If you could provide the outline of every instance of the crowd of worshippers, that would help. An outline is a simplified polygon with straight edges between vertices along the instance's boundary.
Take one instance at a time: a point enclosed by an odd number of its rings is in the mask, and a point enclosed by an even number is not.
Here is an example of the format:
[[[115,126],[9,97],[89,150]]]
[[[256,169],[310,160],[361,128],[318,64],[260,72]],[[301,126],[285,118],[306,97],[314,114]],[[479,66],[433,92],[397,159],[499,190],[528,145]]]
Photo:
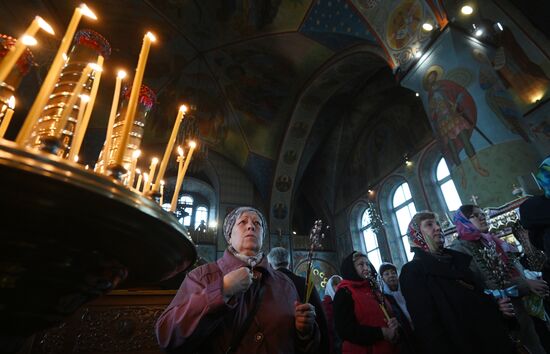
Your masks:
[[[187,275],[174,299],[157,321],[156,332],[160,346],[168,353],[352,353],[393,354],[401,353],[466,354],[550,353],[549,323],[545,306],[550,291],[546,279],[547,262],[543,261],[542,275],[530,269],[526,254],[534,251],[533,244],[523,245],[523,258],[515,246],[490,233],[486,216],[477,205],[462,205],[455,214],[454,221],[458,237],[445,247],[444,237],[437,215],[427,210],[414,215],[407,231],[414,258],[398,271],[394,265],[384,262],[377,271],[364,253],[354,251],[342,260],[340,275],[334,275],[328,280],[322,301],[315,290],[308,303],[304,303],[306,281],[289,270],[290,257],[286,249],[274,247],[266,257],[261,251],[267,232],[266,220],[259,210],[249,207],[240,207],[228,214],[222,229],[229,246],[221,259],[194,269]],[[550,250],[550,159],[546,159],[537,177],[545,192],[544,196],[529,198],[520,208],[522,222],[529,232],[535,247]]]

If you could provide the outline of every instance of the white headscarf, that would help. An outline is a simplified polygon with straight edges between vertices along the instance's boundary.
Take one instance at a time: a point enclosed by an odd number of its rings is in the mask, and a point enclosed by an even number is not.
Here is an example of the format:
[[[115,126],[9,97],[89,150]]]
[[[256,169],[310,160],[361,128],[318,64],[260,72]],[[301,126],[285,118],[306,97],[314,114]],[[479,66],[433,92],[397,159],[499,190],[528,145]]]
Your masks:
[[[325,295],[328,295],[331,299],[335,299],[334,298],[336,291],[332,284],[332,280],[335,278],[340,278],[338,279],[342,280],[342,277],[338,275],[334,275],[330,277],[326,285],[325,291]]]

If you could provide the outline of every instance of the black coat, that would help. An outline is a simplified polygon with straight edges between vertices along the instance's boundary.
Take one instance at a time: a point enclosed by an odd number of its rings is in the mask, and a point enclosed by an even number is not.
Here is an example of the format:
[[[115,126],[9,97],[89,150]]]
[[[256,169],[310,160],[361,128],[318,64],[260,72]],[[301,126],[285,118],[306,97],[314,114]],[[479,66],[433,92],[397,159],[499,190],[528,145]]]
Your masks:
[[[506,326],[494,299],[484,294],[480,285],[476,282],[472,273],[469,269],[470,256],[451,250],[444,251],[447,257],[440,259],[419,249],[415,249],[415,255],[412,261],[403,266],[400,277],[400,286],[413,322],[415,334],[420,346],[420,352],[424,354],[486,354],[491,353],[500,354],[515,353],[515,348],[509,339]]]
[[[541,250],[544,250],[547,255],[550,255],[550,200],[544,196],[536,196],[528,199],[520,205],[519,209],[520,213],[520,222],[524,228],[528,230],[531,243]]]
[[[330,349],[328,333],[327,321],[321,301],[320,297],[316,289],[314,288],[309,301],[315,308],[316,318],[316,322],[319,328],[321,339],[320,337],[319,353],[324,354],[328,354]],[[291,279],[297,290],[300,299],[304,299],[306,291],[306,278],[297,275],[285,268],[276,269],[283,273]]]

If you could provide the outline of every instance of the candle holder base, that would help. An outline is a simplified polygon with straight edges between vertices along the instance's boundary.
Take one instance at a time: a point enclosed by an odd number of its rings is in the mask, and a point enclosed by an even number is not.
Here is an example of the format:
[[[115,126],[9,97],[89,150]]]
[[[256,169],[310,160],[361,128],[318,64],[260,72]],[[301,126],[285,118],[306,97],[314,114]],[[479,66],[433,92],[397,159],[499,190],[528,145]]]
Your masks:
[[[50,154],[57,155],[62,145],[60,140],[56,137],[52,136],[48,136],[41,139],[41,144],[39,148],[39,150]]]
[[[0,267],[0,335],[10,337],[23,337],[60,323],[82,305],[121,285],[128,288],[149,286],[172,277],[190,267],[196,260],[197,252],[184,227],[172,216],[151,200],[129,190],[117,181],[83,168],[78,164],[36,150],[22,149],[12,141],[0,141],[0,182],[5,188],[0,203],[2,214],[2,231],[0,235],[1,262]]]
[[[128,171],[121,165],[111,165],[107,167],[107,169],[108,175],[118,181],[122,181],[125,176],[127,175]]]

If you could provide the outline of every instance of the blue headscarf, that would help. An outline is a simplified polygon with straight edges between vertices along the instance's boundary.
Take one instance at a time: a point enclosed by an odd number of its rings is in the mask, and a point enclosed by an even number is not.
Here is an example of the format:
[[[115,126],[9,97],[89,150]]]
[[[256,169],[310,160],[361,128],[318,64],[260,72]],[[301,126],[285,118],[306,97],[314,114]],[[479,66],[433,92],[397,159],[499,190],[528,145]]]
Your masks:
[[[539,167],[539,170],[535,176],[540,188],[544,191],[545,197],[550,199],[550,156],[548,156],[541,164]]]

